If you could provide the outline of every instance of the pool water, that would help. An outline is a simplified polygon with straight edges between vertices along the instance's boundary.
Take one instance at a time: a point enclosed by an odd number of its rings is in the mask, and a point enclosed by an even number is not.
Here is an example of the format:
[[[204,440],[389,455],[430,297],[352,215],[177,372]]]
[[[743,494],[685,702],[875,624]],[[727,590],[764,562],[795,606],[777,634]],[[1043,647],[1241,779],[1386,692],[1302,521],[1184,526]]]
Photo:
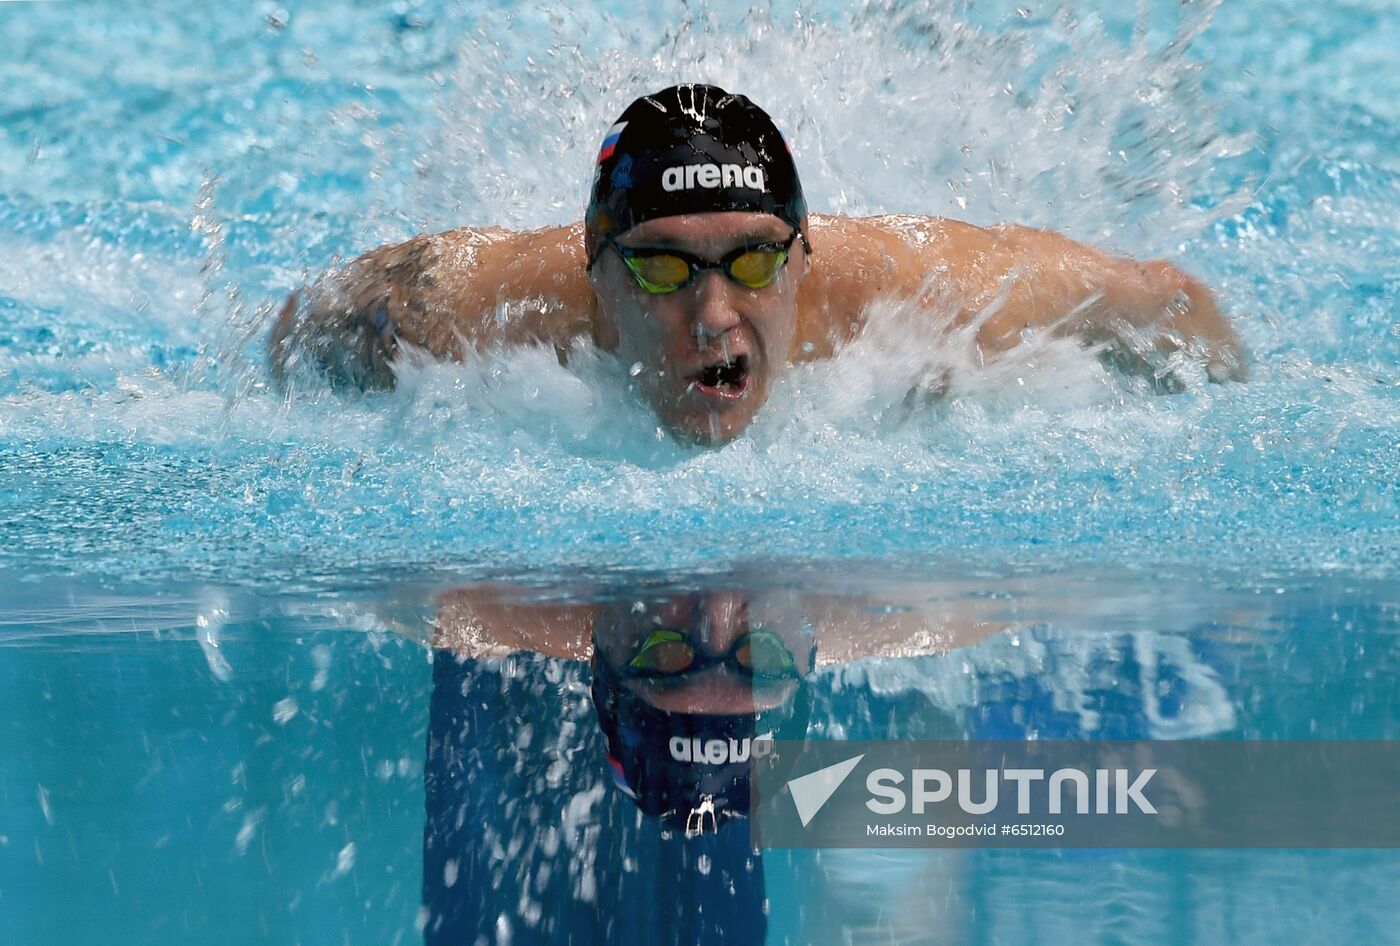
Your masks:
[[[530,654],[462,662],[440,650],[431,664],[413,630],[434,616],[425,585],[328,595],[217,593],[207,585],[178,585],[139,595],[62,583],[29,585],[9,603],[0,684],[4,696],[0,900],[10,942],[413,943],[496,941],[601,943],[619,940],[802,943],[1386,942],[1400,917],[1393,895],[1400,863],[1392,851],[927,851],[748,851],[746,831],[726,828],[702,847],[662,833],[610,784],[583,664]],[[919,584],[849,567],[838,573],[805,572],[805,581],[862,591],[872,602],[944,616],[968,613],[1011,629],[943,655],[871,657],[825,667],[814,678],[813,728],[829,738],[1395,738],[1400,598],[1393,585],[1329,578],[1278,591],[1199,574],[1141,580],[1116,572],[1044,576],[922,575]],[[794,586],[765,575],[693,582],[756,595]],[[537,587],[531,594],[564,601],[562,589]]]
[[[1393,685],[1400,614],[1400,226],[1400,20],[1387,3],[1026,4],[664,5],[662,16],[619,2],[577,11],[428,2],[122,6],[60,2],[0,4],[0,836],[0,941],[314,943],[601,941],[617,935],[780,942],[1382,942],[1394,936],[1399,859],[1385,851],[767,852],[761,863],[659,839],[602,779],[583,665],[525,654],[462,664],[428,645],[441,591],[486,580],[562,601],[642,593],[654,586],[821,589],[938,619],[974,614],[1002,630],[945,654],[859,654],[816,675],[822,724],[847,736],[1009,738],[1395,738],[1400,709]],[[1175,395],[1112,373],[1085,351],[1035,339],[1005,361],[981,367],[955,346],[918,350],[918,310],[891,304],[865,338],[833,360],[791,373],[747,435],[714,452],[676,446],[628,389],[627,367],[586,349],[565,370],[548,351],[495,352],[463,364],[405,368],[395,392],[348,397],[308,382],[275,390],[261,357],[270,309],[291,288],[370,246],[463,224],[538,226],[578,219],[598,137],[636,93],[687,78],[744,90],[772,112],[792,143],[814,211],[909,212],[1046,226],[1137,257],[1170,257],[1214,287],[1250,351],[1250,383],[1215,386],[1184,364]],[[440,748],[464,687],[491,695],[473,765],[439,778]],[[485,849],[455,821],[458,810],[514,846]],[[942,399],[907,397],[948,376]]]

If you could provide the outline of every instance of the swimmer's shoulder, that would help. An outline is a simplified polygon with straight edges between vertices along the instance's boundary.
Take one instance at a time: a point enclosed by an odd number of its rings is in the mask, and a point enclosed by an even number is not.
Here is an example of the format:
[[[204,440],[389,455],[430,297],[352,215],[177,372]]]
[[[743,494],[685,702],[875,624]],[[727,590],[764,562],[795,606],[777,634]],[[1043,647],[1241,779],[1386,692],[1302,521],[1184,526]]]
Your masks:
[[[842,278],[855,279],[874,294],[905,289],[910,277],[925,275],[929,266],[961,261],[972,255],[989,251],[999,243],[999,228],[984,228],[955,219],[924,215],[887,214],[864,217],[812,216],[810,223],[814,268],[828,270]]]
[[[396,345],[403,342],[438,356],[460,356],[458,316],[471,296],[471,275],[484,248],[505,237],[505,231],[466,227],[437,234],[420,234],[408,240],[369,251],[352,262],[339,279],[341,304],[353,312],[371,313],[377,309],[386,313]]]
[[[463,227],[435,234],[421,234],[404,241],[372,249],[292,295],[281,310],[268,341],[273,374],[284,380],[295,363],[307,361],[335,382],[365,388],[393,387],[395,376],[389,365],[408,348],[434,357],[461,359],[468,349],[536,342],[552,343],[561,351],[590,328],[595,304],[585,275],[582,227],[577,225],[522,232],[496,227]]]
[[[813,251],[811,270],[799,298],[801,313],[799,328],[803,349],[813,357],[824,357],[856,336],[863,325],[870,305],[878,300],[912,298],[931,287],[961,282],[968,264],[987,243],[991,234],[981,228],[953,219],[929,216],[891,214],[863,217],[812,215],[809,219],[809,233]]]
[[[399,243],[378,247],[323,275],[310,286],[292,293],[280,312],[268,342],[273,376],[284,383],[295,365],[313,366],[333,384],[364,388],[389,388],[395,383],[390,364],[396,353],[399,337],[425,348],[421,299],[432,292],[435,236],[421,235]]]
[[[365,268],[395,287],[394,323],[399,338],[434,354],[461,357],[464,343],[477,347],[534,342],[562,343],[582,332],[592,314],[593,298],[585,276],[582,225],[514,231],[499,227],[463,227],[410,240],[366,255]]]

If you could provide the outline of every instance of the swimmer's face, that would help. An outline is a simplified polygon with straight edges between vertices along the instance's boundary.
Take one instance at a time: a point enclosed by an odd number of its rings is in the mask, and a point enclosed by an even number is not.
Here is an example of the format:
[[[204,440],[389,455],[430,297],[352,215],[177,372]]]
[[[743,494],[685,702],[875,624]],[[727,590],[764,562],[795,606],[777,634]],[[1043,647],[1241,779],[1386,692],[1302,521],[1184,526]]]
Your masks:
[[[737,639],[760,624],[751,624],[749,602],[743,594],[719,592],[647,603],[641,610],[627,605],[607,610],[599,620],[594,634],[599,658],[620,672],[650,633],[660,628],[678,629],[697,642],[702,654],[719,655],[728,653]],[[780,705],[790,699],[798,687],[792,679],[766,679],[743,674],[726,664],[717,664],[671,679],[632,678],[624,684],[652,705],[668,712],[716,714],[750,714]],[[811,671],[811,642],[791,620],[765,619],[760,625],[782,637],[800,675]]]
[[[809,265],[800,239],[791,244],[788,261],[772,284],[756,291],[737,284],[719,270],[704,270],[682,289],[666,294],[650,294],[637,283],[618,252],[606,247],[589,274],[599,305],[599,344],[630,366],[642,366],[635,376],[645,397],[674,436],[686,442],[722,445],[744,430],[769,396],[773,383],[791,361],[796,331],[797,291]],[[643,222],[615,238],[620,246],[639,249],[674,249],[714,263],[743,246],[787,241],[794,228],[777,217],[752,211],[678,215]]]

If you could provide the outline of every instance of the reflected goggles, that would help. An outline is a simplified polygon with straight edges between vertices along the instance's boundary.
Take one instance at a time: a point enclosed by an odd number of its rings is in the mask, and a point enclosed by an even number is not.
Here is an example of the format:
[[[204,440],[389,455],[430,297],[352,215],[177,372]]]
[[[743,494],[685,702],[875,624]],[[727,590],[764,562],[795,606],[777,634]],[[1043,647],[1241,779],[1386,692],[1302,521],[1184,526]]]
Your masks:
[[[665,294],[675,292],[689,285],[699,273],[713,269],[721,270],[732,282],[746,289],[755,290],[766,288],[775,281],[788,260],[792,243],[801,237],[806,248],[806,239],[797,229],[786,241],[774,241],[736,248],[718,261],[709,261],[676,249],[626,247],[610,239],[608,243],[619,255],[640,287],[649,294]]]
[[[668,628],[660,628],[650,632],[638,647],[622,672],[623,676],[631,678],[664,679],[679,678],[715,665],[726,665],[740,674],[754,678],[769,680],[798,679],[802,676],[786,643],[780,635],[768,629],[757,628],[738,637],[724,654],[714,655],[703,653],[691,638],[681,631]]]

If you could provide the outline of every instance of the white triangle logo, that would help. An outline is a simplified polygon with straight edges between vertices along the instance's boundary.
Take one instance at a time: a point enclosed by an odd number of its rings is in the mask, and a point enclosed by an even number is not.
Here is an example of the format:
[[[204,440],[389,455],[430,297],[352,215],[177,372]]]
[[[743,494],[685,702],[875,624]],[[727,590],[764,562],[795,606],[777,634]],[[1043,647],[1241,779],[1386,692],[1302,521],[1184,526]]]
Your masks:
[[[863,757],[864,753],[788,781],[787,785],[804,829],[854,769]]]

